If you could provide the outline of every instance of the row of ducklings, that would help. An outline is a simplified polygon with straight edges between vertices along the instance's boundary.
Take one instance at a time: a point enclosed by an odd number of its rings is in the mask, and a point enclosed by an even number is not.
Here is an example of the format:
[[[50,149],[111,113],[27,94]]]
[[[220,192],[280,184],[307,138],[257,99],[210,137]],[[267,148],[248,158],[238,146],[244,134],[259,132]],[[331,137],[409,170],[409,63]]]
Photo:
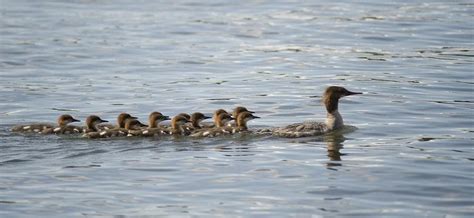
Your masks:
[[[179,135],[197,137],[211,137],[248,131],[247,121],[261,117],[254,116],[253,112],[244,107],[236,107],[231,114],[223,109],[216,110],[213,115],[214,123],[202,124],[201,121],[211,118],[198,111],[190,115],[185,113],[181,113],[171,118],[159,112],[151,112],[148,118],[148,125],[143,124],[135,117],[127,113],[121,113],[117,118],[117,125],[103,124],[109,122],[95,115],[90,115],[85,122],[86,126],[81,126],[69,125],[71,123],[80,121],[67,114],[59,116],[57,121],[57,125],[40,123],[36,124],[19,125],[10,129],[15,132],[34,132],[44,134],[82,134],[83,137],[92,138],[101,138],[125,136],[150,136]],[[171,120],[170,126],[164,125],[160,125],[160,121]],[[232,119],[236,121],[231,123]]]

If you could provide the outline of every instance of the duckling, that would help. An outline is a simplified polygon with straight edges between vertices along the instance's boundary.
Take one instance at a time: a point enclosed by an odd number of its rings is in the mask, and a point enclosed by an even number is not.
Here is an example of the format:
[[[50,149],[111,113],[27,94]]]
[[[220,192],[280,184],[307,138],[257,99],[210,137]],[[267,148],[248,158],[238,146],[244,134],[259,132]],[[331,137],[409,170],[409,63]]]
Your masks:
[[[125,136],[141,136],[143,131],[143,127],[149,127],[135,119],[127,119],[125,123],[125,129],[127,129],[127,135]]]
[[[237,119],[239,114],[243,112],[248,112],[252,114],[256,112],[252,111],[250,111],[245,107],[241,106],[237,106],[239,107],[234,108],[232,115],[235,119]]]
[[[301,137],[321,135],[334,130],[341,129],[344,125],[343,120],[341,115],[338,111],[338,107],[339,99],[343,97],[352,95],[363,94],[359,92],[352,92],[342,87],[336,86],[329,86],[325,91],[322,99],[327,111],[327,117],[325,123],[319,122],[310,122],[298,123],[279,128],[270,129],[273,135],[292,138]]]
[[[228,129],[225,127],[227,123],[234,119],[229,114],[225,113],[221,113],[214,119],[215,125],[215,127],[202,129],[195,130],[191,135],[193,137],[205,137],[209,136],[212,137],[227,133],[228,133]]]
[[[206,116],[202,113],[198,112],[194,112],[190,117],[190,119],[191,123],[187,123],[191,125],[186,125],[186,129],[189,131],[193,131],[197,129],[201,129],[202,127],[200,124],[200,122],[206,119],[212,118],[207,116]]]
[[[143,130],[142,131],[142,135],[145,136],[149,136],[160,135],[165,134],[164,130],[166,129],[163,127],[158,126],[160,122],[165,120],[169,120],[171,119],[167,116],[164,116],[162,113],[158,112],[152,112],[149,116],[149,127]]]
[[[228,112],[223,109],[219,109],[214,112],[212,117],[214,120],[214,122],[221,113],[222,114],[227,114],[231,115]],[[202,125],[203,128],[212,128],[216,127],[216,126],[215,122],[213,123],[207,123]]]
[[[66,125],[72,122],[81,122],[71,117],[66,115],[67,116],[58,118],[58,122],[59,126],[57,127],[53,127],[45,129],[40,133],[45,134],[77,134],[82,132],[82,127],[80,127],[72,125]]]
[[[73,122],[79,122],[79,120],[73,118],[71,115],[67,114],[63,114],[58,117],[57,122],[57,126],[56,128],[54,124],[44,123],[39,123],[31,124],[19,125],[15,126],[10,130],[13,132],[26,132],[24,133],[31,132],[40,133],[48,129],[62,128]]]
[[[252,114],[256,112],[250,111],[245,107],[241,106],[237,106],[236,109],[235,107],[232,113],[232,116],[235,118],[234,123],[230,123],[229,121],[228,126],[237,126],[237,119],[240,113],[244,112],[248,112]]]
[[[137,117],[135,117],[127,113],[120,113],[117,118],[117,125],[110,124],[106,124],[98,125],[98,129],[103,130],[108,130],[112,129],[125,128],[125,121],[128,119],[137,119]]]
[[[186,116],[179,115],[174,117],[173,118],[171,121],[171,128],[169,128],[166,130],[164,131],[168,134],[173,135],[180,135],[184,136],[189,135],[190,131],[185,129],[185,124],[190,122],[190,118],[189,120]]]
[[[247,126],[247,122],[251,120],[261,118],[253,115],[251,111],[246,111],[239,113],[237,118],[236,121],[236,126],[234,127],[227,127],[227,132],[229,132],[232,134],[234,134],[240,132],[244,132],[249,131]]]
[[[99,138],[101,137],[100,132],[102,131],[96,126],[101,123],[108,122],[107,120],[103,120],[99,117],[95,115],[90,115],[86,120],[86,124],[85,128],[82,129],[83,134],[82,137],[93,138]]]
[[[136,119],[130,118],[127,119],[125,119],[125,121],[124,128],[117,128],[105,130],[100,131],[100,136],[101,138],[114,137],[126,136],[129,135],[130,131],[128,130],[139,130],[134,127],[137,125],[137,124],[133,122],[130,124],[128,129],[126,124],[133,120],[137,120]],[[142,124],[141,128],[142,127],[145,127],[146,125]],[[133,133],[139,135],[138,131],[136,132]],[[129,128],[133,128],[134,129],[129,129]]]
[[[225,114],[229,114],[228,112],[223,109],[220,109],[216,110],[213,114],[213,119],[216,120],[216,119],[219,115],[224,113]]]
[[[191,119],[191,116],[189,114],[185,113],[181,113],[175,116],[182,116],[189,120]]]

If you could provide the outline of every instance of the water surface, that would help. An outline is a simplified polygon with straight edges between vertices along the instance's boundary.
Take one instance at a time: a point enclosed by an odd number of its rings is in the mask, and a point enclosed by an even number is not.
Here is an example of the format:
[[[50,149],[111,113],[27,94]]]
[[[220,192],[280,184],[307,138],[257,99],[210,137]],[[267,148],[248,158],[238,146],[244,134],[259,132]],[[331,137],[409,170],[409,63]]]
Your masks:
[[[196,216],[362,216],[469,217],[474,215],[473,120],[473,26],[474,4],[469,1],[399,1],[383,2],[368,0],[356,3],[349,1],[196,1],[20,1],[0,1],[0,97],[0,216],[5,217],[43,216],[47,217],[143,215]],[[209,139],[120,139],[90,140],[68,137],[11,134],[7,129],[18,123],[54,121],[59,114],[69,113],[83,120],[91,113],[113,121],[119,112],[127,111],[145,121],[149,112],[157,110],[171,116],[178,113],[199,111],[210,114],[214,109],[245,105],[263,118],[249,123],[250,128],[280,126],[304,120],[323,120],[326,112],[320,103],[321,94],[328,85],[341,85],[353,91],[362,91],[364,95],[347,97],[341,101],[340,110],[347,124],[357,127],[355,131],[314,138],[284,139],[269,137],[229,137]]]

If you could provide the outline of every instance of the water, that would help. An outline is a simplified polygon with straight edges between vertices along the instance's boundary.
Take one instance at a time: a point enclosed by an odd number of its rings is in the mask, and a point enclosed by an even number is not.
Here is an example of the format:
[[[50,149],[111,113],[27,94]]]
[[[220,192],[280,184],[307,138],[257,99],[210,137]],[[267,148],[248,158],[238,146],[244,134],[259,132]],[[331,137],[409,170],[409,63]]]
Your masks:
[[[471,1],[396,1],[384,2],[369,0],[356,3],[349,1],[205,1],[25,1],[4,1],[0,2],[0,77],[0,175],[0,217],[41,216],[45,217],[145,215],[194,216],[359,216],[464,217],[474,216],[473,118],[474,6]],[[91,113],[113,121],[119,112],[127,111],[145,120],[149,112],[157,110],[171,116],[181,112],[201,111],[209,114],[216,109],[245,105],[263,118],[249,122],[251,128],[279,126],[310,119],[323,120],[326,114],[319,101],[323,90],[327,85],[341,85],[353,91],[363,91],[364,95],[347,97],[341,101],[340,109],[346,123],[358,127],[356,131],[320,137],[299,139],[283,139],[268,137],[230,137],[210,139],[123,139],[89,140],[72,137],[16,135],[7,130],[14,124],[55,120],[59,114],[69,113],[83,120]]]

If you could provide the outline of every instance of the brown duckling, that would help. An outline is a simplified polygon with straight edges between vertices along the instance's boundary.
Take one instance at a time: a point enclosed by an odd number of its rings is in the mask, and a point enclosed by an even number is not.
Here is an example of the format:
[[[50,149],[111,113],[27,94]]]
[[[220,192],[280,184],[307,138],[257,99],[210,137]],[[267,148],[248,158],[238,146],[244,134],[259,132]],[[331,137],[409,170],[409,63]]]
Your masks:
[[[252,114],[256,112],[250,111],[245,107],[241,106],[237,106],[236,109],[235,107],[232,113],[232,116],[235,118],[235,122],[233,123],[229,122],[228,126],[237,126],[237,119],[240,113],[247,112],[248,112]]]
[[[33,132],[40,133],[46,130],[51,129],[51,131],[55,129],[55,128],[59,128],[67,126],[70,123],[74,122],[78,122],[80,121],[67,114],[63,114],[58,117],[57,122],[57,127],[53,124],[45,123],[37,123],[20,125],[14,126],[11,130],[11,131],[16,132]]]
[[[207,123],[202,125],[203,128],[212,128],[216,127],[215,121],[217,117],[221,114],[226,114],[231,115],[228,112],[223,109],[219,109],[215,111],[214,112],[212,117],[214,121],[214,123]]]
[[[108,130],[112,129],[125,128],[125,121],[128,119],[137,119],[137,117],[135,117],[127,113],[120,113],[117,118],[117,125],[110,124],[106,124],[98,125],[98,128],[101,130]]]
[[[250,111],[245,107],[241,106],[237,106],[239,107],[234,108],[232,115],[235,119],[237,119],[239,114],[243,112],[248,112],[252,114],[256,112]]]
[[[167,134],[174,135],[184,135],[182,136],[189,135],[190,133],[190,131],[185,128],[185,124],[190,122],[190,118],[189,120],[186,116],[178,115],[177,114],[171,121],[171,127],[169,128],[165,131]]]
[[[45,134],[77,134],[82,132],[82,127],[80,127],[72,125],[68,125],[69,123],[76,122],[80,122],[80,120],[75,120],[72,116],[68,115],[63,115],[58,118],[58,126],[45,129],[40,133]]]
[[[85,128],[83,128],[82,132],[84,133],[82,137],[93,138],[99,138],[101,137],[100,133],[101,131],[97,126],[102,123],[107,122],[109,122],[107,120],[103,120],[98,116],[94,115],[90,115],[86,120],[86,124]]]
[[[200,129],[199,129],[193,132],[192,132],[191,136],[194,137],[201,137],[212,136],[210,137],[217,136],[223,134],[227,131],[225,127],[227,123],[234,119],[227,113],[221,113],[214,119],[215,127],[210,128]]]
[[[105,130],[102,130],[100,133],[101,138],[112,137],[116,137],[125,136],[129,135],[130,130],[139,130],[135,128],[138,124],[135,122],[130,122],[134,120],[141,124],[140,127],[144,127],[147,125],[142,124],[137,120],[133,118],[129,118],[124,120],[124,128],[117,128]],[[138,134],[140,133],[136,132],[137,135],[140,135]],[[128,129],[127,127],[127,123],[129,123],[128,125]]]
[[[190,119],[191,123],[189,123],[186,125],[186,129],[190,131],[194,131],[194,130],[203,128],[200,123],[204,120],[207,119],[212,118],[207,116],[206,116],[202,113],[198,112],[194,112],[190,117]]]
[[[148,126],[135,119],[127,119],[125,123],[125,129],[127,129],[127,135],[125,136],[142,136],[143,128],[144,127],[148,127]]]
[[[165,132],[166,128],[165,127],[161,127],[160,128],[159,123],[166,120],[170,120],[171,119],[167,116],[166,116],[159,112],[152,112],[149,116],[149,124],[148,128],[142,130],[142,135],[145,136],[150,136],[166,134]]]

